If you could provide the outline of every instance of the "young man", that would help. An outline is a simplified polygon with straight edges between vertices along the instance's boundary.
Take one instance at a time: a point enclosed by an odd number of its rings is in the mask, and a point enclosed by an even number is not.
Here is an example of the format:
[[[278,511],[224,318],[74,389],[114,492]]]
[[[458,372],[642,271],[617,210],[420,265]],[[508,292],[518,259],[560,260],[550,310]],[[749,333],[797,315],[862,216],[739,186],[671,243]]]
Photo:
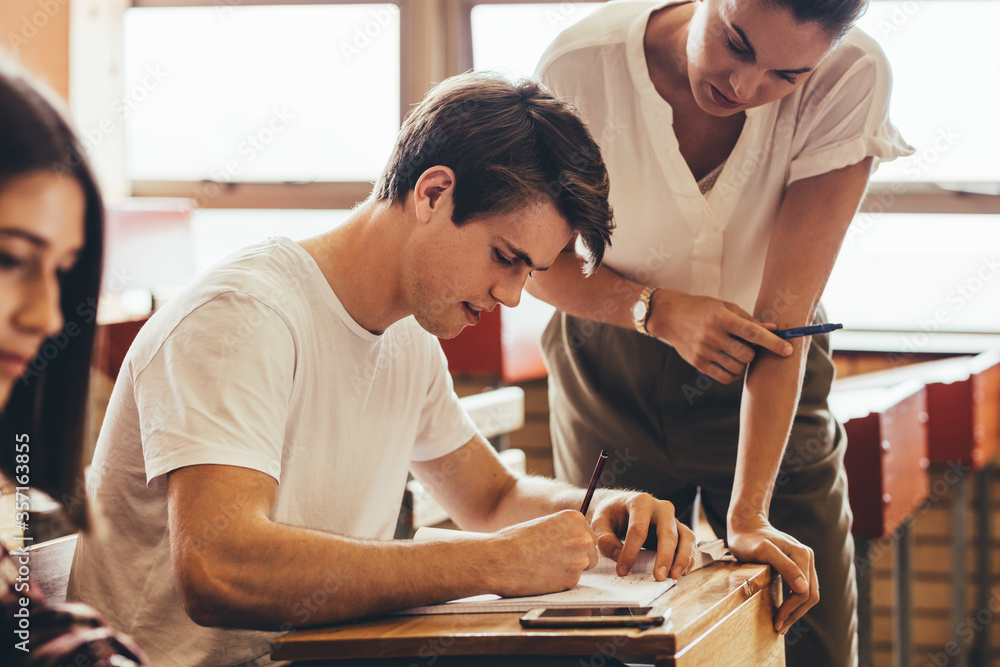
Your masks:
[[[579,238],[596,267],[612,230],[607,175],[598,148],[574,113],[533,82],[514,85],[492,76],[468,74],[443,82],[406,119],[392,157],[372,196],[338,229],[301,243],[275,238],[242,251],[218,265],[158,312],[140,332],[120,372],[93,463],[89,493],[102,514],[105,534],[79,538],[69,596],[91,602],[140,642],[156,665],[266,664],[267,640],[275,631],[330,622],[476,594],[529,595],[569,588],[596,559],[595,542],[627,572],[648,532],[659,546],[657,578],[682,575],[692,564],[693,533],[674,519],[673,506],[641,493],[604,490],[596,496],[589,518],[579,513],[584,491],[550,480],[512,476],[500,463],[458,404],[436,336],[452,337],[497,305],[516,306],[529,273],[547,268],[566,245]],[[461,526],[491,534],[447,543],[391,540],[408,470],[425,483]]]

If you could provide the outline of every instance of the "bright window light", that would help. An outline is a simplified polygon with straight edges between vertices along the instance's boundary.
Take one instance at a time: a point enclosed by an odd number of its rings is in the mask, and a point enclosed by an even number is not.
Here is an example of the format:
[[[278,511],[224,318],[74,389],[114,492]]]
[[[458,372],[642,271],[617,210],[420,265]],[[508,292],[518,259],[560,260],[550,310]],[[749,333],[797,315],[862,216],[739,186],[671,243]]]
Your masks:
[[[1000,101],[1000,41],[996,36],[1000,23],[1000,3],[993,0],[872,1],[858,25],[880,43],[891,63],[894,82],[890,116],[907,141],[917,149],[916,155],[880,166],[874,180],[951,182],[974,181],[1000,181],[995,153],[1000,144],[1000,125],[996,122]]]
[[[215,180],[221,182],[259,181],[263,182],[374,181],[392,148],[400,123],[400,24],[398,6],[391,4],[312,6],[237,6],[227,3],[207,7],[131,8],[125,14],[124,42],[126,87],[121,101],[125,124],[127,174],[133,180]]]
[[[601,3],[575,2],[546,4],[528,4],[478,5],[472,8],[472,36],[474,68],[478,70],[495,70],[513,79],[531,76],[544,50],[558,33],[586,16],[599,7]]]
[[[850,228],[823,297],[831,321],[842,322],[849,329],[912,331],[1000,332],[1000,251],[1000,215],[860,214]]]

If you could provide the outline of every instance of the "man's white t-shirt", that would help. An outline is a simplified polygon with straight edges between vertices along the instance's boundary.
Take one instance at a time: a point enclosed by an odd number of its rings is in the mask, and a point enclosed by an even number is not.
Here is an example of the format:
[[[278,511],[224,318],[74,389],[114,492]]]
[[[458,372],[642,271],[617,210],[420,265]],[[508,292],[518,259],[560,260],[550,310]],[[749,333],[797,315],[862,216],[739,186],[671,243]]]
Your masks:
[[[133,342],[117,380],[91,467],[88,490],[101,530],[79,538],[69,585],[69,598],[90,603],[106,615],[111,624],[134,637],[158,667],[175,665],[220,667],[246,663],[267,664],[267,639],[275,633],[205,628],[193,623],[182,609],[172,570],[166,501],[166,474],[184,466],[211,464],[239,466],[263,472],[279,482],[271,518],[276,522],[355,537],[387,539],[393,536],[410,462],[436,458],[455,450],[474,436],[476,427],[459,405],[439,342],[410,317],[392,325],[381,335],[370,334],[349,316],[310,255],[290,239],[272,239],[243,250],[214,267],[152,317]],[[223,507],[195,538],[211,542],[225,529],[233,508]],[[307,624],[318,601],[304,600],[286,626]],[[317,593],[331,595],[339,578],[332,562],[328,579],[317,583]]]
[[[732,301],[752,313],[760,287],[772,228],[788,184],[850,165],[874,155],[874,165],[912,152],[888,118],[891,72],[883,52],[869,36],[854,27],[798,90],[779,100],[747,111],[743,132],[709,193],[704,196],[679,149],[673,126],[673,110],[654,88],[642,45],[650,13],[670,3],[635,0],[609,3],[562,32],[543,54],[536,71],[553,93],[574,103],[601,149],[610,177],[612,203],[618,225],[603,264],[641,283]]]

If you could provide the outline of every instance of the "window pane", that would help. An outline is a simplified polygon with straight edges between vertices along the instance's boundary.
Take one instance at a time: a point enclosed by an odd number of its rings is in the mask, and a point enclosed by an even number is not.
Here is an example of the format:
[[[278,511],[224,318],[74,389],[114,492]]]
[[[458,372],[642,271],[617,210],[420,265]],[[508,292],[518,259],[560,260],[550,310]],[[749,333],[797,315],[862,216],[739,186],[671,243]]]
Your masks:
[[[906,140],[917,149],[916,155],[881,165],[875,176],[876,180],[923,181],[999,181],[1000,174],[994,154],[1000,145],[1000,125],[996,121],[1000,95],[1000,2],[993,0],[872,1],[858,25],[880,43],[892,65],[894,81],[891,116]]]
[[[497,70],[512,78],[531,76],[539,59],[548,45],[559,32],[591,13],[601,3],[575,2],[546,4],[526,4],[478,5],[473,8],[471,16],[472,26],[473,61],[476,70]]]
[[[862,214],[853,222],[823,297],[831,321],[843,322],[848,329],[913,331],[992,332],[1000,331],[1000,215]]]
[[[125,119],[127,176],[132,180],[303,181],[375,181],[398,133],[400,106],[400,31],[398,6],[392,4],[317,6],[232,6],[228,3],[211,7],[135,8],[126,11],[124,48],[126,89],[120,102]]]

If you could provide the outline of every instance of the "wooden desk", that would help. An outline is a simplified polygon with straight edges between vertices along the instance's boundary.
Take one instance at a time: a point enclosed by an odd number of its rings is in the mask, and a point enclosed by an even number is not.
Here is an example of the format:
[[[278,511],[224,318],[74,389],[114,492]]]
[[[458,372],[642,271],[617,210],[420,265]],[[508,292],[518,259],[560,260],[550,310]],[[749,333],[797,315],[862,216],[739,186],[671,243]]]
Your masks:
[[[570,656],[575,664],[606,664],[614,664],[613,659],[667,666],[752,665],[763,667],[784,665],[784,641],[773,629],[774,600],[780,600],[780,580],[766,565],[728,563],[717,563],[688,575],[662,597],[674,609],[665,626],[642,631],[635,629],[526,630],[520,627],[517,613],[380,617],[318,629],[301,630],[275,638],[271,644],[272,659],[328,662],[366,659],[364,665],[423,664],[475,664],[474,655],[493,665],[498,656],[513,658],[522,666],[529,657]]]

